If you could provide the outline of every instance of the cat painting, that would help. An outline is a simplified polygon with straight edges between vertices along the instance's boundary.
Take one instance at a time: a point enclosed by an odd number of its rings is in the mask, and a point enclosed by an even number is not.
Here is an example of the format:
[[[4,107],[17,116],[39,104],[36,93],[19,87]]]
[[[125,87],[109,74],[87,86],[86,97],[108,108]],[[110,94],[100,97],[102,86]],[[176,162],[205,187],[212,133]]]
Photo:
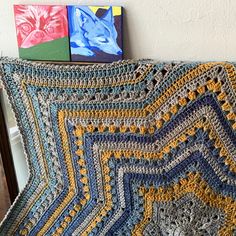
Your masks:
[[[121,27],[122,29],[121,11],[121,7],[103,7],[81,6],[68,6],[69,29],[70,37],[70,43],[71,57],[72,61],[85,61],[106,62],[118,60],[122,59],[123,52],[122,50]]]
[[[68,61],[70,60],[69,49],[68,25],[67,16],[67,11],[66,6],[49,6],[39,5],[41,6],[33,5],[15,5],[14,7],[16,30],[17,37],[19,50],[21,57],[26,59],[45,60],[59,60]]]

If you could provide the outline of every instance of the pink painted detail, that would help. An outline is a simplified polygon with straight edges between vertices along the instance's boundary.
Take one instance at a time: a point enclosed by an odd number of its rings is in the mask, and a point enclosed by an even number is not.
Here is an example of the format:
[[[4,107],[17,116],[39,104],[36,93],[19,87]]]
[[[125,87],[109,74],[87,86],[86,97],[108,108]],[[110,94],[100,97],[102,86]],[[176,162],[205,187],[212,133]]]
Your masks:
[[[16,29],[18,44],[19,48],[27,48],[46,42],[65,37],[68,37],[68,32],[67,11],[66,6],[45,6],[23,5],[14,5],[15,20],[16,24]]]

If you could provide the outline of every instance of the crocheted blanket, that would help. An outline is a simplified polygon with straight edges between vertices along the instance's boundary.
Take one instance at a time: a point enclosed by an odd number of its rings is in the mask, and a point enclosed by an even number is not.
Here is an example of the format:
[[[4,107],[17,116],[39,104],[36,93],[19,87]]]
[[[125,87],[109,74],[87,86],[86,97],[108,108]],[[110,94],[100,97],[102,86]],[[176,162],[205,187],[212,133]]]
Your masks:
[[[3,58],[0,64],[0,76],[16,116],[28,162],[29,178],[24,190],[20,193],[1,225],[0,235],[179,235],[236,235],[236,64],[224,62],[202,63],[186,63],[178,62],[162,63],[150,61],[122,61],[111,64],[86,66],[64,66],[40,64],[18,60]]]

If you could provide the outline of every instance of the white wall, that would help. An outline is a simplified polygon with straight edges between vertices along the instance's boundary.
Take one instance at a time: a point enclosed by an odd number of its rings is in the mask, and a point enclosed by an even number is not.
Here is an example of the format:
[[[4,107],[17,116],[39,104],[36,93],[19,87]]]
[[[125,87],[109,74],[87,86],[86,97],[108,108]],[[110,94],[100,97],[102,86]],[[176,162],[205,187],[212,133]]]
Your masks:
[[[160,60],[232,60],[236,61],[236,0],[122,0],[89,0],[85,1],[71,0],[1,0],[0,7],[0,50],[4,56],[18,56],[17,48],[12,4],[31,4],[35,3],[42,4],[69,4],[122,5],[125,9],[124,23],[125,55],[126,58],[152,58]]]

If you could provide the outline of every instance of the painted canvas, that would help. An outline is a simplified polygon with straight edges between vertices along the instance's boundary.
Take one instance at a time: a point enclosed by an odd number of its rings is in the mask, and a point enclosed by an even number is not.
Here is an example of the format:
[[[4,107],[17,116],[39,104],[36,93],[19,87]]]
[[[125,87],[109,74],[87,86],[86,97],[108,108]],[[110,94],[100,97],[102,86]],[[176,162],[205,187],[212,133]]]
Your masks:
[[[68,14],[69,28],[70,42],[71,60],[74,61],[99,62],[110,62],[120,60],[123,58],[122,31],[122,7],[116,6],[68,6]]]
[[[20,57],[24,59],[39,60],[67,61],[70,61],[69,38],[68,31],[68,27],[67,10],[66,6],[56,6],[34,5],[14,5],[15,20],[17,37]]]

